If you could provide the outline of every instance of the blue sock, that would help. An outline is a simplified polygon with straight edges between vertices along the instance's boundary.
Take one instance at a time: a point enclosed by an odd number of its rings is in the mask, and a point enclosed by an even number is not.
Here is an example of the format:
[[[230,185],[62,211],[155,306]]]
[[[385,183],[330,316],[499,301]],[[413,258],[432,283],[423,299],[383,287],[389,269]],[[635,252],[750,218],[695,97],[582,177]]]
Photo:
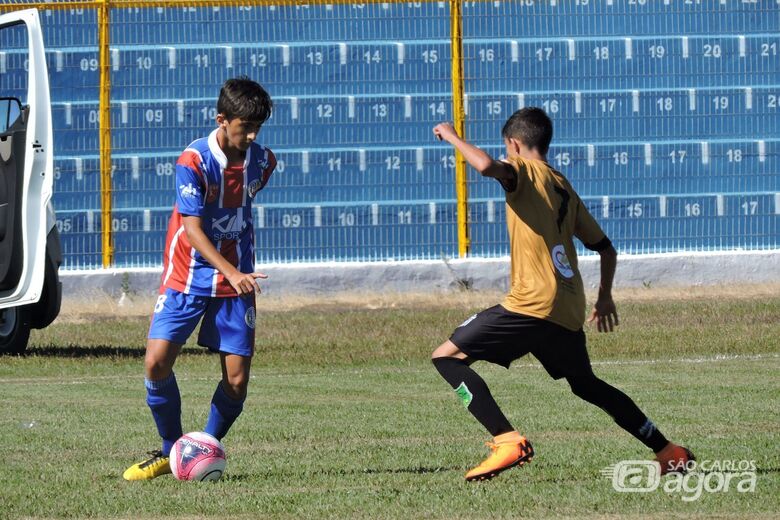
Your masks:
[[[237,400],[230,398],[224,391],[221,383],[219,383],[214,394],[212,399],[209,417],[204,431],[209,434],[220,440],[225,436],[235,420],[241,414],[245,399]]]
[[[166,378],[160,381],[144,380],[147,392],[147,403],[151,411],[159,433],[162,438],[162,449],[163,455],[167,456],[176,440],[183,435],[181,423],[181,401],[179,389],[173,372]]]

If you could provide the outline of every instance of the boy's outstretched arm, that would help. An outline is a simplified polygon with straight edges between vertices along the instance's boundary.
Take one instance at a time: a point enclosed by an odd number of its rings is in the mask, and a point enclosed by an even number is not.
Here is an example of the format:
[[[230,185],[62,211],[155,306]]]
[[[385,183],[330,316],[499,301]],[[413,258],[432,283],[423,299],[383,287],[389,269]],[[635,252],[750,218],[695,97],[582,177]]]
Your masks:
[[[266,279],[267,275],[260,273],[242,273],[222,256],[203,231],[201,224],[201,216],[183,215],[183,223],[188,241],[202,256],[224,276],[239,295],[261,292],[255,279],[259,278]]]
[[[588,321],[591,322],[596,321],[598,332],[611,332],[619,323],[616,307],[611,294],[612,285],[616,268],[617,258],[617,253],[614,247],[610,246],[606,249],[599,252],[600,256],[600,285],[597,300],[594,305],[591,315]]]
[[[497,161],[484,151],[462,139],[457,133],[452,125],[448,123],[441,123],[433,128],[433,133],[438,139],[447,141],[460,151],[466,161],[474,168],[486,177],[491,177],[503,181],[510,181],[514,180],[515,173],[513,168],[504,162]]]

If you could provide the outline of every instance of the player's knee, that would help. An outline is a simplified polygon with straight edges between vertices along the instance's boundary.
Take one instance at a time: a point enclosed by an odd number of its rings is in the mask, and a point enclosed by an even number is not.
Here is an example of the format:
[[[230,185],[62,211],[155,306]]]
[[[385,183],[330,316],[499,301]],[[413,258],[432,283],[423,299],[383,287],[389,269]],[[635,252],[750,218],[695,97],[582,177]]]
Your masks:
[[[431,357],[432,361],[438,358],[450,357],[453,358],[464,359],[467,357],[452,341],[448,340],[443,343],[432,352]]]
[[[223,391],[232,399],[237,400],[244,400],[247,394],[248,382],[248,378],[240,377],[231,377],[228,381],[222,380]]]
[[[147,354],[144,361],[145,374],[148,379],[153,380],[162,380],[169,376],[172,371],[172,365],[165,360]]]
[[[576,396],[589,401],[592,399],[592,395],[596,389],[599,381],[593,373],[567,377],[567,382],[569,383],[571,390]]]

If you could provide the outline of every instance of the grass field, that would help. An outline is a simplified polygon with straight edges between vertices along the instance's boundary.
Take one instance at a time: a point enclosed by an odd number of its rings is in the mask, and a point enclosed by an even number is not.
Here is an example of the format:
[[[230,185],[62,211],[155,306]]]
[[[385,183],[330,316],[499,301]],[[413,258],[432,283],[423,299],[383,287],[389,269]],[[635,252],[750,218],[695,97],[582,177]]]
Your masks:
[[[704,492],[698,500],[684,501],[682,492],[618,493],[599,470],[622,460],[650,458],[651,454],[601,412],[571,395],[565,383],[552,381],[532,358],[520,359],[510,370],[476,364],[514,424],[531,439],[538,453],[532,464],[485,483],[465,483],[463,473],[488,453],[482,443],[489,438],[431,366],[428,355],[470,312],[486,306],[496,295],[464,294],[427,299],[404,298],[394,302],[314,302],[289,306],[261,300],[258,315],[258,352],[245,411],[225,440],[229,472],[215,484],[182,483],[168,476],[150,482],[126,483],[120,477],[125,467],[158,445],[142,384],[142,357],[148,310],[107,316],[105,305],[77,313],[65,309],[61,319],[47,330],[34,332],[28,356],[0,358],[1,403],[0,441],[7,458],[1,471],[0,518],[17,518],[504,518],[560,516],[606,518],[777,518],[780,514],[780,297],[765,293],[749,298],[715,293],[694,297],[677,295],[674,300],[633,298],[619,303],[621,330],[610,335],[589,334],[589,347],[597,375],[628,392],[669,437],[690,446],[701,460],[755,460],[757,475],[755,492]],[[184,402],[184,430],[202,430],[218,372],[218,359],[189,345],[175,367]]]

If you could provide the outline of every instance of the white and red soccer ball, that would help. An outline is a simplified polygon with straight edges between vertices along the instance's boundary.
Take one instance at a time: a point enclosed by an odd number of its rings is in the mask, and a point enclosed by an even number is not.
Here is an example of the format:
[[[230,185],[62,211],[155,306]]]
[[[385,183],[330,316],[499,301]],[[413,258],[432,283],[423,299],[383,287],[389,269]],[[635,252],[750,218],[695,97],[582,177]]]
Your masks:
[[[203,432],[192,432],[184,435],[176,441],[171,450],[169,460],[172,473],[179,480],[210,481],[218,480],[222,475],[226,466],[226,459],[224,447],[221,442],[211,435]]]

